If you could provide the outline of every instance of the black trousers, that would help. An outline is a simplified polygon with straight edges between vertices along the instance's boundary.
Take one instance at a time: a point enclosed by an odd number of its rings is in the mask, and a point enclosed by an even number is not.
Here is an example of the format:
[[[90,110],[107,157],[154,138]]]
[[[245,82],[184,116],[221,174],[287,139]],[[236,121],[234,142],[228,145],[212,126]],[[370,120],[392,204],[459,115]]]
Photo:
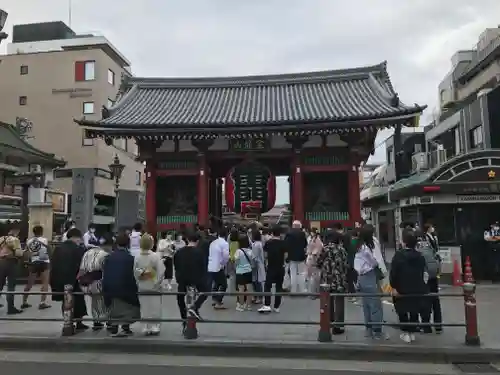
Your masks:
[[[428,301],[427,305],[429,309],[429,321],[431,313],[433,318],[433,323],[435,324],[435,328],[438,330],[442,329],[442,311],[439,297],[428,297]],[[436,278],[430,278],[427,284],[429,288],[429,293],[439,293],[439,280]]]
[[[215,272],[209,272],[209,288],[214,292],[226,292],[228,286],[227,283],[227,279],[226,274],[224,269],[219,270],[221,271]],[[212,296],[212,300],[217,303],[222,304],[224,296]]]
[[[282,288],[284,277],[284,272],[269,272],[269,269],[266,276],[266,280],[264,284],[264,293],[270,293],[272,289],[273,284],[275,285],[275,289],[276,293],[283,293],[283,286]],[[282,296],[274,296],[274,308],[279,308],[281,304],[282,300]],[[264,299],[264,306],[271,306],[271,296],[266,295]]]
[[[17,259],[9,258],[0,259],[0,293],[7,283],[7,292],[15,292],[17,281],[18,267],[18,263]],[[14,300],[15,296],[12,294],[7,294],[6,298],[8,309],[14,309]]]
[[[348,270],[347,274],[348,292],[349,293],[353,294],[356,293],[356,286],[358,275],[355,269],[351,267]]]
[[[178,287],[177,302],[181,318],[185,320],[187,317],[187,308],[185,299],[187,292],[188,286],[194,286],[198,292],[198,296],[195,302],[194,301],[193,307],[197,310],[201,307],[206,300],[208,296],[205,294],[208,290],[208,284],[207,280],[203,281],[201,280],[194,285],[181,282],[177,279]]]
[[[430,306],[429,308],[430,297],[424,296],[418,298],[401,296],[393,299],[396,312],[398,316],[399,322],[403,324],[408,323],[414,323],[410,326],[400,325],[401,331],[411,333],[416,332],[420,330],[419,323],[419,315],[422,323],[426,324],[430,323]],[[423,326],[423,331],[428,331],[432,329],[428,326]]]
[[[330,296],[330,321],[334,323],[334,328],[338,328],[343,329],[345,320],[345,297],[335,296]]]

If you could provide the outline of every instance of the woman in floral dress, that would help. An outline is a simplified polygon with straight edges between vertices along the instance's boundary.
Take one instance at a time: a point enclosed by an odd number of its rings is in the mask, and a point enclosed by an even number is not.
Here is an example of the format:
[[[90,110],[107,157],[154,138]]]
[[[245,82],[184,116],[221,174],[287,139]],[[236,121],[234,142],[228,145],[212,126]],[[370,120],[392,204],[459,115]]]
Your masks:
[[[324,249],[319,255],[316,261],[316,265],[320,271],[321,283],[330,286],[330,293],[347,293],[348,255],[344,245],[342,234],[331,230],[326,236],[324,242]],[[330,296],[330,321],[336,323],[332,330],[332,334],[343,334],[345,330],[344,328],[345,312],[345,298],[340,296]]]

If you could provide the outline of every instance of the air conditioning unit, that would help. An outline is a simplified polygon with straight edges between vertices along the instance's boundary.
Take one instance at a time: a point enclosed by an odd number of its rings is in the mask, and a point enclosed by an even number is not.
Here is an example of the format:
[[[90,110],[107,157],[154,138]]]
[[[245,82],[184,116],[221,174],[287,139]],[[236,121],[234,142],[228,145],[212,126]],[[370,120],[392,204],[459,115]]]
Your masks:
[[[412,155],[412,171],[417,172],[428,169],[428,163],[427,154],[424,152],[420,152]]]

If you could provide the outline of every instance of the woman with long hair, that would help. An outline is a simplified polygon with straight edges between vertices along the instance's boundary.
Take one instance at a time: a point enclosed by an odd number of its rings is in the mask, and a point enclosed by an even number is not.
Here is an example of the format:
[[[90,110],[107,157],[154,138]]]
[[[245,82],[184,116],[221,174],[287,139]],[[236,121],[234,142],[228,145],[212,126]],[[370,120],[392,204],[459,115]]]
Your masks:
[[[308,244],[306,252],[306,261],[308,284],[308,293],[319,293],[319,286],[320,272],[319,268],[317,264],[317,260],[323,250],[323,243],[320,236],[319,232],[317,228],[312,228],[310,234],[308,241]]]
[[[235,252],[235,262],[236,284],[239,292],[249,292],[252,288],[252,278],[255,261],[252,252],[250,242],[246,234],[242,234],[239,239],[240,248]],[[237,296],[237,305],[236,310],[239,311],[251,310],[248,296]]]
[[[252,252],[254,261],[255,261],[255,266],[253,274],[253,287],[256,292],[263,292],[263,284],[265,281],[266,277],[265,260],[262,237],[262,236],[259,230],[253,232]],[[259,296],[254,298],[253,303],[258,304],[262,304],[262,297]]]
[[[361,293],[372,294],[376,294],[380,292],[379,285],[379,281],[384,277],[374,252],[375,246],[372,228],[362,227],[359,233],[357,251],[354,258],[354,268],[358,275],[358,289]],[[383,310],[381,296],[366,296],[362,297],[362,303],[366,333],[366,337],[371,337],[375,339],[379,339],[383,338],[382,328],[383,316]]]

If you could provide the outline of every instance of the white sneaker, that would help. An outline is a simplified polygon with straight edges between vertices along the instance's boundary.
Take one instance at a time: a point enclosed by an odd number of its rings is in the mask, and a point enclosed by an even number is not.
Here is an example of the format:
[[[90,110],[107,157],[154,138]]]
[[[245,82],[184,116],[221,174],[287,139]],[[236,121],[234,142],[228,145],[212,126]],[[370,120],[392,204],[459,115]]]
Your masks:
[[[272,310],[270,306],[263,305],[263,306],[258,309],[258,312],[261,313],[270,313]]]
[[[245,309],[244,306],[238,303],[237,303],[236,307],[236,311],[242,312],[246,310]]]
[[[412,341],[412,340],[409,334],[405,332],[406,333],[401,333],[400,335],[400,339],[406,343],[411,343]]]
[[[155,335],[155,336],[160,334],[160,325],[158,324],[156,324],[151,327],[150,335]]]
[[[151,335],[152,331],[149,326],[147,326],[143,328],[142,333],[147,336]]]
[[[280,312],[280,308],[273,308],[273,310],[275,313],[279,313]]]
[[[252,311],[252,306],[250,304],[246,304],[244,307],[245,310],[248,311]]]

